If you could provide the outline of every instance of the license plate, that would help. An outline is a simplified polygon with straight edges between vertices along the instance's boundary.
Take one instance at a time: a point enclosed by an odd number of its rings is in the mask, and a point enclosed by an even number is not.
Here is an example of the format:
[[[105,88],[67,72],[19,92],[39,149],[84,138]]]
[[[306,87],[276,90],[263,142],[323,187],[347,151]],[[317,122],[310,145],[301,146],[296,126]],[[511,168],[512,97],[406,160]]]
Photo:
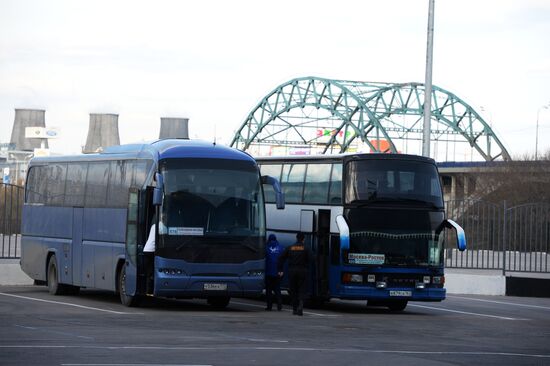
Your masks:
[[[227,290],[227,284],[225,283],[205,283],[203,287],[204,290],[223,291]]]
[[[393,290],[395,291],[390,291],[389,294],[391,296],[407,297],[411,297],[412,295],[412,291],[397,291]]]

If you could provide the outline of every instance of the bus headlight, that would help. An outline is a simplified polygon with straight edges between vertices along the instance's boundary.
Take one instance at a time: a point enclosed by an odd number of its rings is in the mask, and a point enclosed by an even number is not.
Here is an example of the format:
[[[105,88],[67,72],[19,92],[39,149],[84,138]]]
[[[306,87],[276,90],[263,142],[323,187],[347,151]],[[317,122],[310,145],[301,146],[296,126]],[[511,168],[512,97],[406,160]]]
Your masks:
[[[423,276],[423,282],[424,284],[428,284],[432,281],[431,280],[430,276]]]
[[[343,283],[363,283],[363,275],[361,274],[348,273],[344,273],[343,276]]]
[[[166,275],[180,275],[184,274],[183,270],[175,268],[159,268],[159,273],[162,273]]]
[[[258,269],[256,270],[250,270],[246,272],[246,276],[259,277],[264,275],[264,271],[262,270],[258,270]]]

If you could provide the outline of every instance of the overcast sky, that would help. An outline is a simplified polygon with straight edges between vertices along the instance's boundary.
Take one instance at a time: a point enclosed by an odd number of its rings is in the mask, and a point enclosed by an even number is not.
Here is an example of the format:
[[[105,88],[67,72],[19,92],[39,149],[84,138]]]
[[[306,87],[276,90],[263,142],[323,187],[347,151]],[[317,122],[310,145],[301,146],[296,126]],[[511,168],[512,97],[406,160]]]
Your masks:
[[[9,142],[16,107],[46,109],[46,126],[59,127],[61,137],[49,144],[54,153],[77,153],[85,143],[90,113],[118,113],[121,144],[158,138],[161,117],[189,117],[191,137],[212,140],[215,134],[219,142],[229,143],[235,131],[258,101],[277,86],[293,78],[307,76],[363,81],[400,82],[424,82],[425,71],[428,0],[250,1],[48,1],[0,0],[0,142]],[[534,151],[537,115],[539,119],[539,152],[550,150],[550,110],[540,108],[550,102],[550,0],[435,0],[435,17],[433,83],[455,94],[476,109],[489,122],[513,157]]]

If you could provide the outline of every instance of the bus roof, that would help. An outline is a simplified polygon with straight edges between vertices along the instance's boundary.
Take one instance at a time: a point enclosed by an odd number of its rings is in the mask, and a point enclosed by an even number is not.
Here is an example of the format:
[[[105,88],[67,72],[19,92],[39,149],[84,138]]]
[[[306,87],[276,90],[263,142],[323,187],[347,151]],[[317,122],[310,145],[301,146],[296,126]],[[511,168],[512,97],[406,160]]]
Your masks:
[[[248,154],[236,149],[213,143],[198,140],[176,139],[165,139],[151,142],[121,145],[108,147],[103,151],[98,153],[62,156],[38,157],[31,159],[30,165],[38,165],[44,163],[78,161],[98,161],[124,159],[151,159],[156,161],[168,158],[215,158],[222,159],[241,160],[255,162],[253,158]]]
[[[321,160],[332,161],[338,161],[360,159],[392,160],[409,160],[420,161],[435,164],[433,159],[417,155],[386,153],[348,153],[346,154],[313,155],[303,155],[281,156],[255,157],[257,161],[266,161],[264,162],[273,161],[317,161]]]

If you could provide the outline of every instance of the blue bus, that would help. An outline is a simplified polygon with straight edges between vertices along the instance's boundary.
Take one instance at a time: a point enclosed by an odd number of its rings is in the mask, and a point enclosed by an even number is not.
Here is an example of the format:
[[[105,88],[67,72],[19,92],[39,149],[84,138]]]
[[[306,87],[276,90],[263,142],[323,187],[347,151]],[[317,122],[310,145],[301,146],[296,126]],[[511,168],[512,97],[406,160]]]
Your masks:
[[[273,188],[280,208],[284,208],[284,199],[275,178],[261,176],[256,161],[250,156],[240,151],[211,143],[190,140],[168,139],[151,143],[115,146],[96,154],[72,156],[34,158],[30,161],[25,190],[25,201],[22,213],[21,267],[37,284],[47,285],[53,295],[76,293],[82,288],[95,288],[119,292],[122,304],[134,307],[144,295],[174,298],[206,298],[211,305],[221,308],[227,306],[231,297],[254,297],[262,294],[265,251],[265,212],[263,184],[270,184]],[[143,249],[153,223],[156,246],[148,261]]]
[[[368,305],[388,307],[396,311],[405,309],[409,301],[441,301],[446,297],[444,270],[444,237],[456,236],[456,244],[461,251],[466,247],[464,232],[454,221],[446,219],[440,179],[435,162],[431,159],[418,156],[399,154],[347,154],[338,155],[267,157],[256,157],[262,173],[279,179],[285,197],[286,207],[283,212],[275,210],[276,196],[266,191],[268,233],[275,233],[283,245],[293,244],[297,231],[303,231],[315,257],[311,267],[309,290],[311,302],[319,304],[332,298],[366,300]],[[450,235],[445,234],[448,227],[456,233]]]

